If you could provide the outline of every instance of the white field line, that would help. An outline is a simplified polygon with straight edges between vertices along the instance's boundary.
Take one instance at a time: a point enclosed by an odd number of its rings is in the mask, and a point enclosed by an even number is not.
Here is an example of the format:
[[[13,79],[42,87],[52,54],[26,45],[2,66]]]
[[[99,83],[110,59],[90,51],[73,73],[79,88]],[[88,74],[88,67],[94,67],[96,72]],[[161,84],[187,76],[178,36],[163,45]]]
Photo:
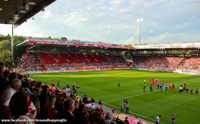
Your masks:
[[[158,90],[156,91],[150,92],[138,94],[126,97],[115,99],[105,102],[105,103],[109,103],[115,101],[123,100],[124,99],[131,98],[144,95],[153,93],[161,91],[160,92],[162,91]]]

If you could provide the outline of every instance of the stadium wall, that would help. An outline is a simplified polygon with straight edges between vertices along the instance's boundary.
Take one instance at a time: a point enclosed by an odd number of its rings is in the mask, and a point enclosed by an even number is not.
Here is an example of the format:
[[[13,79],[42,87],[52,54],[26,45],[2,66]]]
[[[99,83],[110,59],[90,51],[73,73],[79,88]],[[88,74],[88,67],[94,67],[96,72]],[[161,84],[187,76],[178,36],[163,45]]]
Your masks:
[[[54,73],[69,72],[78,72],[93,71],[100,71],[115,70],[121,70],[132,69],[136,70],[149,71],[157,71],[166,72],[170,72],[170,71],[156,70],[150,70],[146,68],[131,68],[127,67],[115,68],[104,68],[95,67],[91,68],[82,68],[76,69],[78,68],[73,68],[66,70],[68,69],[63,69],[63,68],[59,70],[55,70],[43,71],[31,71],[25,72],[30,74],[37,73]],[[176,71],[172,71],[172,72],[176,73],[185,74],[196,75],[200,75],[200,72],[195,70],[174,70]]]
[[[88,69],[84,68],[86,69],[81,68],[77,69],[68,69],[70,70],[62,69],[58,70],[44,71],[28,71],[27,73],[31,74],[36,73],[53,73],[68,72],[77,72],[92,71],[99,71],[114,70],[122,70],[131,69],[129,67],[125,67],[115,68],[101,68],[95,67],[97,68],[93,67],[95,68],[88,68],[90,69],[86,68]]]

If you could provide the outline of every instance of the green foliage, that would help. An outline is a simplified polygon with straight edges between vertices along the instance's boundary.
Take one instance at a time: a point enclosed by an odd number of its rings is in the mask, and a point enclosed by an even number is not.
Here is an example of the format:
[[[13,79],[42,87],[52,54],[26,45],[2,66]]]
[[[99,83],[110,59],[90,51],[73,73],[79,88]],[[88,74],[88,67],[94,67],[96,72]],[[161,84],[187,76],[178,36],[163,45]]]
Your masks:
[[[0,42],[0,50],[3,50],[8,49],[6,50],[10,49],[10,41],[8,40],[3,40],[1,41]]]
[[[10,41],[8,40],[3,40],[1,41],[0,42],[0,60],[1,62],[10,63],[11,61],[11,53],[12,55],[10,48]]]
[[[20,36],[14,36],[14,44],[15,46],[20,43],[24,41],[25,41],[26,37]]]
[[[6,36],[0,35],[0,61],[10,64],[8,63],[11,63],[11,54],[12,56],[11,47],[11,36],[9,35]],[[14,43],[14,48],[15,50],[15,46],[20,43],[24,41],[26,38],[27,37],[19,36],[15,36],[13,37]],[[18,53],[15,53],[15,54],[16,59],[19,55]]]
[[[67,41],[68,39],[65,37],[61,37],[61,40]]]
[[[10,40],[11,39],[10,35],[5,36],[0,34],[0,41],[5,40]]]
[[[74,39],[69,42],[76,43],[85,43],[83,41]]]
[[[10,50],[0,50],[1,51],[0,54],[0,61],[7,63],[10,63],[11,61],[11,56],[12,54]]]

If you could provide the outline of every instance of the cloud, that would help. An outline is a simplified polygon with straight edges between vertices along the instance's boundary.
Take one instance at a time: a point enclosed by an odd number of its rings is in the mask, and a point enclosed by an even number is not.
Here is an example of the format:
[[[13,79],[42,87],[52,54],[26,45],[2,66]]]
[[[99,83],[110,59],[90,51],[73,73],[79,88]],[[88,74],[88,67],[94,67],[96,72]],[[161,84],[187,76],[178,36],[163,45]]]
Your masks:
[[[112,33],[110,30],[108,30],[104,33],[108,35]]]
[[[122,2],[122,0],[111,0],[111,3],[114,4],[121,4]]]
[[[11,25],[2,25],[1,23],[0,28],[0,34],[5,35],[11,34],[12,29]]]
[[[131,43],[134,43],[138,41],[138,38],[134,37],[131,37],[125,42],[129,44]]]
[[[151,34],[154,33],[154,30],[151,30],[147,33]]]
[[[23,35],[40,36],[50,36],[54,37],[68,36],[69,38],[73,38],[82,40],[121,43],[133,44],[138,43],[139,27],[139,23],[136,22],[137,18],[143,17],[144,21],[142,24],[142,43],[152,43],[185,42],[200,42],[199,38],[200,34],[200,18],[199,14],[200,10],[200,2],[197,0],[177,0],[117,0],[73,0],[75,1],[67,0],[58,0],[46,8],[44,12],[40,12],[34,16],[35,20],[29,19],[27,23],[25,23],[20,26],[15,30],[15,34]],[[0,33],[6,35],[11,32],[11,27],[4,26],[0,26]]]
[[[30,25],[25,23],[19,26],[14,28],[14,35],[23,36],[32,36],[36,37],[38,34],[38,37],[41,36],[43,37],[45,35],[40,35],[42,34],[41,32],[36,30],[30,26],[28,26]],[[1,26],[0,30],[0,34],[6,35],[10,34],[11,35],[12,28],[11,25],[4,25],[2,26]],[[41,33],[38,33],[39,32]]]
[[[24,36],[40,37],[45,37],[45,33],[41,31],[39,31],[31,27],[27,28],[27,25],[24,25],[15,29],[15,35]]]
[[[171,33],[167,32],[159,35],[146,37],[148,38],[144,39],[143,37],[141,40],[141,44],[157,44],[172,43],[172,44],[175,43],[187,43],[196,42],[200,42],[200,35],[198,34],[193,34],[185,32],[179,33]],[[133,36],[129,37],[129,38],[122,41],[120,41],[120,43],[125,44],[138,44],[138,40],[139,41],[137,36]]]
[[[46,12],[45,10],[43,15],[42,13],[42,18],[45,19],[49,19],[53,17],[53,15],[51,11],[50,10],[46,10]]]
[[[145,41],[145,43],[180,43],[189,42],[187,43],[192,42],[200,42],[200,35],[198,34],[194,34],[186,32],[176,33],[171,33],[167,32],[156,36],[152,36],[148,37]]]
[[[80,13],[78,12],[72,12],[70,13],[65,15],[64,20],[63,19],[64,24],[68,26],[69,27],[78,27],[82,25],[80,24],[82,24],[88,20],[88,18]]]
[[[132,36],[128,38],[128,39],[120,41],[119,43],[122,44],[126,45],[129,44],[138,44],[139,42],[138,41],[138,37],[136,37]]]

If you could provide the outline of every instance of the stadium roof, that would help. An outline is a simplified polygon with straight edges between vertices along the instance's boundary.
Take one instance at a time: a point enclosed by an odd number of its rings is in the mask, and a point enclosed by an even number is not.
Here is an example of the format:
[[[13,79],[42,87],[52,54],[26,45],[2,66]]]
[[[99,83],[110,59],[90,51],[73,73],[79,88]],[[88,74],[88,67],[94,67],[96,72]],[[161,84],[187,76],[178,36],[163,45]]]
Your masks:
[[[68,41],[60,40],[56,40],[40,38],[28,38],[28,39],[21,43],[17,45],[17,47],[21,46],[25,46],[42,45],[58,45],[65,46],[86,47],[91,47],[102,48],[106,49],[109,48],[116,49],[133,50],[176,50],[193,49],[200,49],[200,43],[189,43],[171,44],[156,44],[138,45],[127,45],[111,44],[99,42],[97,43],[84,42],[80,43],[75,43]]]
[[[56,0],[0,0],[0,24],[10,24],[19,25],[26,21],[26,20],[30,18],[40,11],[42,10],[47,6],[54,2]]]
[[[137,50],[174,50],[189,49],[200,49],[200,43],[179,43],[175,44],[155,44],[139,45],[133,45],[133,47]]]
[[[135,48],[131,45],[125,45],[111,44],[99,42],[100,43],[86,43],[88,42],[80,43],[73,43],[68,41],[58,40],[42,39],[34,39],[30,38],[21,43],[16,46],[20,46],[25,45],[25,46],[40,45],[58,45],[67,46],[71,47],[69,46],[82,47],[92,47],[110,49],[108,48],[117,49],[133,50],[135,50]]]

